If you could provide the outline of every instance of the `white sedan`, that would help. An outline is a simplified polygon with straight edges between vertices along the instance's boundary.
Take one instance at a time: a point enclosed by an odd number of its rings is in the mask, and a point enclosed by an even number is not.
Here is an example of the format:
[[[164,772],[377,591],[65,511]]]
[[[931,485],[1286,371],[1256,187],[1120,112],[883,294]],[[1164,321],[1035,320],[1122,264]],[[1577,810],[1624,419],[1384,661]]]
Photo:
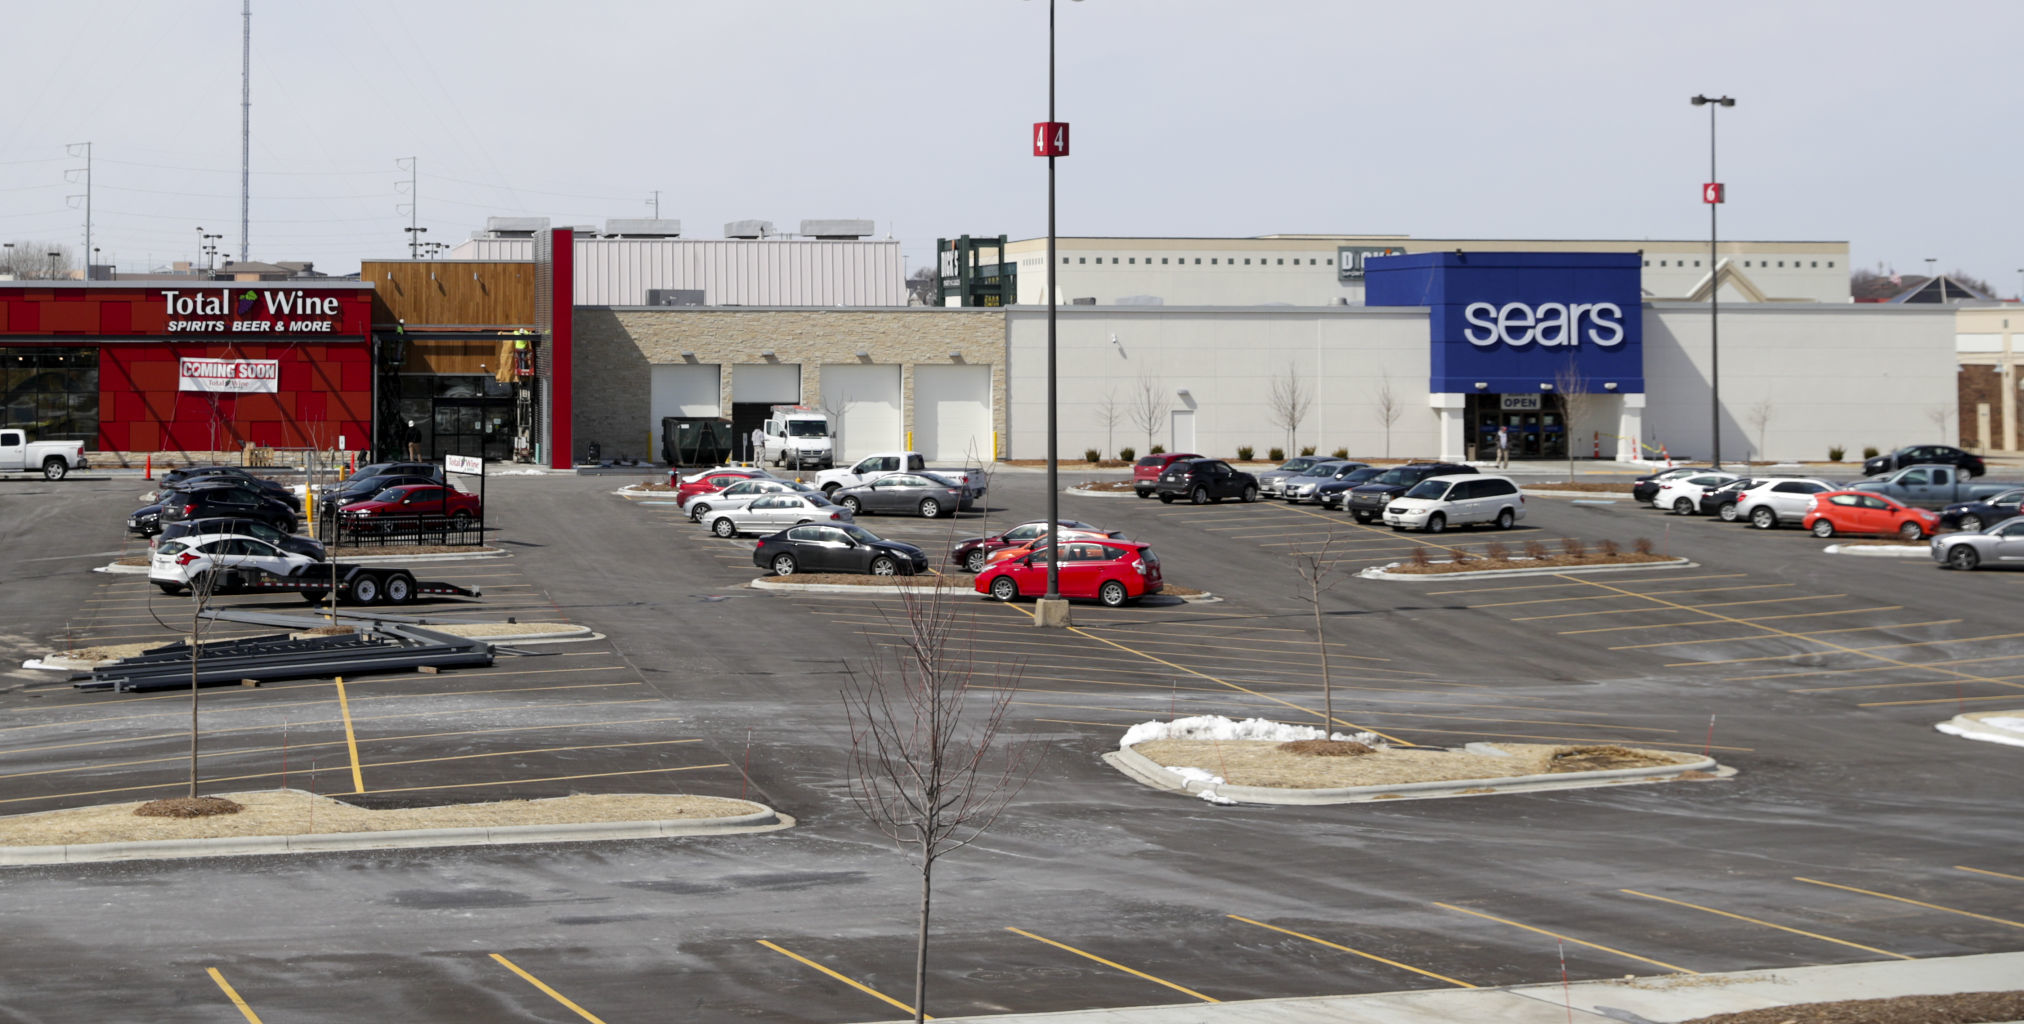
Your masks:
[[[729,538],[744,533],[771,533],[800,524],[815,522],[851,522],[855,519],[850,511],[832,503],[820,493],[791,492],[758,496],[741,508],[713,511],[707,520],[711,531],[719,537]]]
[[[1686,477],[1678,477],[1663,481],[1652,501],[1653,508],[1670,511],[1683,515],[1691,515],[1699,510],[1700,501],[1704,493],[1738,479],[1738,475],[1725,472],[1708,472]]]
[[[193,588],[201,590],[208,579],[216,592],[228,592],[239,584],[239,571],[256,569],[281,575],[297,575],[318,563],[309,556],[287,551],[258,538],[229,534],[207,534],[180,538],[160,543],[154,550],[149,567],[149,580],[166,593],[178,593]]]
[[[742,481],[716,492],[692,494],[682,500],[682,508],[694,522],[703,522],[712,510],[724,510],[743,507],[761,495],[780,493],[820,493],[814,486],[794,481],[762,477]]]

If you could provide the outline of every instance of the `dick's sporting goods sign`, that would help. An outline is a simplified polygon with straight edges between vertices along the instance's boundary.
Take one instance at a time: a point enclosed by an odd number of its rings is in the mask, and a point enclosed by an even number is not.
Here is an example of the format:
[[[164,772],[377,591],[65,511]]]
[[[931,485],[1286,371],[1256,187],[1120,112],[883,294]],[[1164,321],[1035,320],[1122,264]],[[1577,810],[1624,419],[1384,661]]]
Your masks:
[[[1536,394],[1549,385],[1592,393],[1643,393],[1641,259],[1637,253],[1571,253],[1449,252],[1400,255],[1371,261],[1366,273],[1367,306],[1426,306],[1430,314],[1429,388],[1437,394]]]
[[[179,391],[241,394],[250,393],[278,394],[279,360],[237,360],[194,358],[181,358],[179,362]]]

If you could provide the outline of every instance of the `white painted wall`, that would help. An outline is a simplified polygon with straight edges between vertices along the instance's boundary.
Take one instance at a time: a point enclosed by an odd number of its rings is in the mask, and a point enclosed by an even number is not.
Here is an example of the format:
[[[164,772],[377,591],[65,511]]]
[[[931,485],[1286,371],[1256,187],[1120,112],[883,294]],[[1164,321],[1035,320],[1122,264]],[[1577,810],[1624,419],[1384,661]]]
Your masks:
[[[662,418],[670,416],[722,416],[721,402],[720,369],[719,364],[674,364],[651,366],[651,375],[648,428],[653,441],[652,451],[659,452]]]
[[[898,364],[831,364],[821,366],[821,406],[826,410],[841,409],[837,429],[843,460],[852,460],[875,452],[901,449],[903,443],[901,369]]]
[[[992,456],[991,366],[915,364],[914,371],[914,447],[931,460],[950,462],[968,459],[988,461]]]

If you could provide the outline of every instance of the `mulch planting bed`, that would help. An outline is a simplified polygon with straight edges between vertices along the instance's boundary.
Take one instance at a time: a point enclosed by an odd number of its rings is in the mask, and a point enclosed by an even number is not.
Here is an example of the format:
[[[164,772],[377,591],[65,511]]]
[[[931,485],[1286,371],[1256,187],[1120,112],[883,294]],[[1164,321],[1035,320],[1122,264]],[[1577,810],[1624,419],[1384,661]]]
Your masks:
[[[1392,574],[1426,575],[1499,570],[1557,568],[1658,563],[1678,561],[1677,557],[1653,553],[1621,552],[1614,555],[1592,554],[1580,556],[1552,555],[1544,558],[1513,558],[1500,560],[1478,557],[1462,561],[1431,562],[1423,566],[1404,563],[1387,567],[1384,572]]]
[[[1077,485],[1075,489],[1086,491],[1131,493],[1135,491],[1135,484],[1131,481],[1103,481],[1101,482],[1093,482]]]
[[[1972,1024],[2024,1020],[2024,991],[2014,991],[1912,996],[1817,1003],[1764,1008],[1695,1018],[1682,1024]]]
[[[1702,759],[1695,753],[1608,747],[1573,748],[1542,744],[1499,743],[1493,746],[1507,756],[1420,748],[1382,748],[1354,756],[1317,756],[1287,749],[1281,742],[1266,740],[1163,740],[1138,743],[1130,749],[1168,768],[1191,767],[1211,772],[1234,786],[1321,789],[1507,777],[1689,763]]]

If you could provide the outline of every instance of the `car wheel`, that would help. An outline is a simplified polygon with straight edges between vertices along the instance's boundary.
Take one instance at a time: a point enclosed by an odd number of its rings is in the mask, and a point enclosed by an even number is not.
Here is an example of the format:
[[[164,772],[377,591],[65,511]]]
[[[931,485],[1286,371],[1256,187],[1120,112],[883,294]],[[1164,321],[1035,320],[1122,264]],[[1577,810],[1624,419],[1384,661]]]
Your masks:
[[[162,581],[156,581],[155,584],[164,594],[174,595],[179,593],[184,589],[182,585],[170,582]]]
[[[1143,499],[1148,499],[1154,496],[1149,491],[1140,490],[1136,492],[1138,498]]]
[[[964,565],[971,573],[980,573],[988,563],[988,557],[984,549],[978,548],[971,551],[966,557]]]
[[[879,556],[871,561],[869,568],[870,573],[875,576],[893,576],[897,574],[897,562],[889,556]]]
[[[1430,516],[1427,521],[1425,527],[1425,531],[1429,533],[1441,533],[1445,531],[1446,526],[1445,517],[1441,514],[1436,513]]]
[[[1120,607],[1127,603],[1129,596],[1127,589],[1122,583],[1115,581],[1107,581],[1099,590],[1098,597],[1100,602],[1107,607]]]
[[[922,517],[930,519],[939,518],[942,513],[942,507],[936,499],[926,498],[920,502],[919,512]]]
[[[862,504],[860,500],[853,496],[846,496],[840,503],[842,507],[848,511],[854,516],[862,513]]]
[[[826,497],[833,495],[836,490],[840,489],[841,485],[834,482],[830,482],[821,486],[821,488]]]
[[[468,530],[473,519],[472,515],[468,511],[460,510],[451,515],[451,523],[453,528],[460,531]]]
[[[1811,531],[1816,537],[1827,538],[1834,536],[1835,530],[1833,523],[1825,518],[1816,519]]]
[[[1717,512],[1719,518],[1725,522],[1736,522],[1739,515],[1739,510],[1735,502],[1724,502],[1719,505]]]
[[[53,481],[64,479],[70,469],[67,464],[62,458],[53,456],[45,459],[42,468],[43,474],[46,479]]]
[[[690,516],[693,522],[701,523],[711,507],[706,504],[698,504],[691,509]]]
[[[284,519],[275,525],[280,532],[293,534],[295,532],[298,524],[293,518]]]
[[[413,599],[415,582],[412,576],[403,570],[389,574],[385,579],[384,593],[387,603],[397,605],[404,604]]]
[[[1009,576],[1000,576],[993,580],[990,586],[991,596],[1000,601],[1008,602],[1016,599],[1019,595],[1017,583]]]
[[[1970,513],[1962,516],[1958,523],[1958,528],[1964,532],[1979,532],[1984,524],[1978,515]]]
[[[1695,503],[1691,500],[1682,496],[1674,502],[1673,510],[1676,514],[1684,516],[1692,514],[1695,509]]]
[[[1171,504],[1174,499],[1172,495],[1164,494],[1158,495],[1160,502],[1167,504]]]
[[[711,528],[715,535],[722,538],[730,538],[735,536],[738,531],[734,522],[727,517],[720,517],[713,521]]]
[[[1190,499],[1192,504],[1198,505],[1207,503],[1210,498],[1206,489],[1201,487],[1197,487],[1191,492]]]
[[[771,565],[774,576],[791,576],[797,571],[798,565],[797,559],[791,554],[783,553],[775,556],[772,560]]]
[[[1258,491],[1256,487],[1247,485],[1242,492],[1242,500],[1246,503],[1255,503],[1258,498]]]
[[[381,586],[379,578],[366,572],[354,578],[351,589],[351,595],[354,603],[361,605],[373,605],[379,601],[381,594]]]
[[[1507,508],[1501,510],[1495,521],[1496,527],[1501,530],[1508,530],[1514,527],[1515,521],[1515,515],[1513,510]]]
[[[1980,560],[1978,552],[1972,547],[1964,543],[1955,545],[1948,553],[1946,564],[1951,568],[1962,571],[1971,571],[1977,568]]]
[[[1921,539],[1924,535],[1923,527],[1918,522],[1908,521],[1901,525],[1898,531],[1900,538],[1909,541],[1915,541]]]
[[[1776,527],[1778,523],[1778,518],[1776,514],[1771,508],[1760,506],[1750,511],[1749,520],[1754,527],[1767,530]]]

